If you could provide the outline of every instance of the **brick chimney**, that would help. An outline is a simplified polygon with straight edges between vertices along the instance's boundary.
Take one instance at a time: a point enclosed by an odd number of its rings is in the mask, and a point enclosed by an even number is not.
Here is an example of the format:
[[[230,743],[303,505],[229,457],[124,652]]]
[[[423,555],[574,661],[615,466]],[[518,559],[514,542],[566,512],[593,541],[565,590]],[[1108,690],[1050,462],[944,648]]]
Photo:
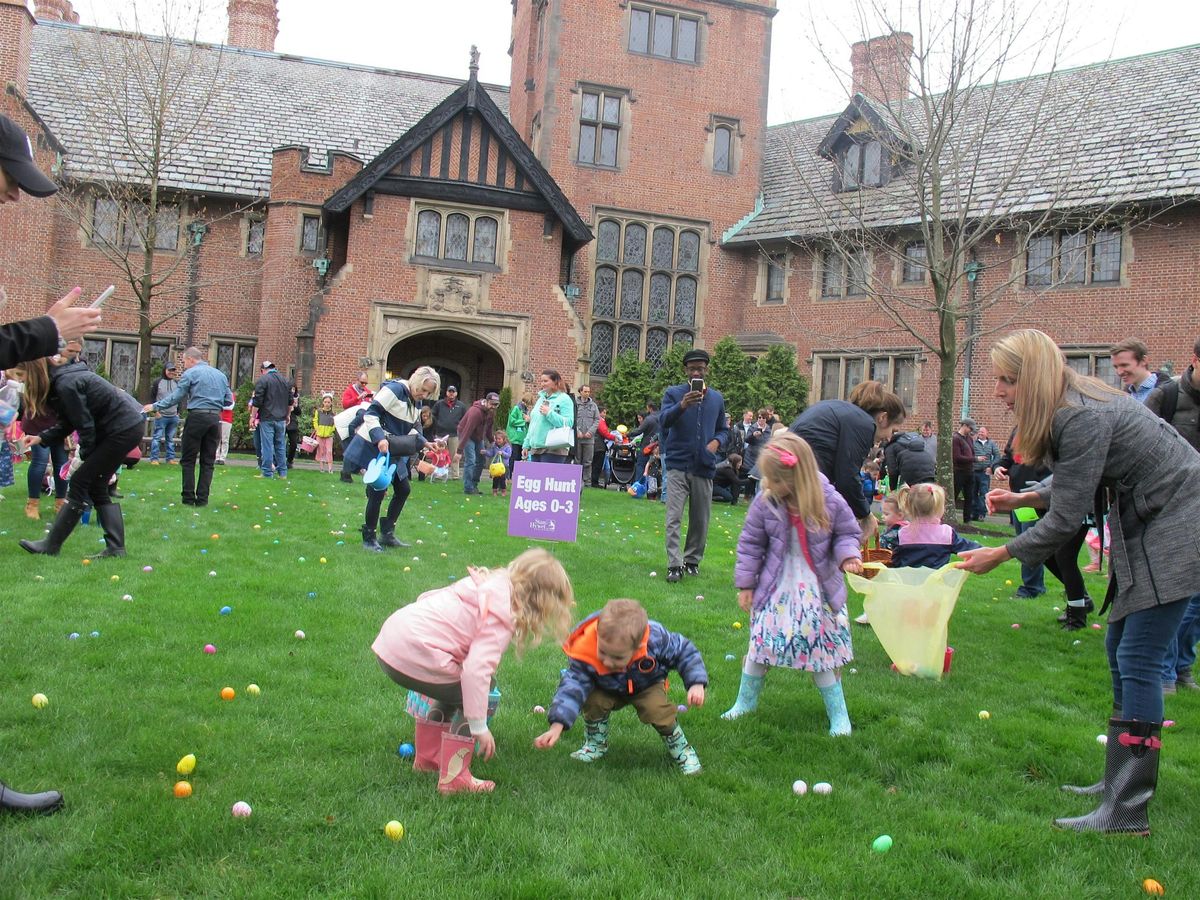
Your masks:
[[[45,21],[60,21],[72,24],[78,24],[80,20],[79,14],[74,11],[70,0],[35,0],[35,15],[37,19]]]
[[[236,47],[272,52],[278,32],[278,13],[276,0],[228,0],[228,31],[227,44]]]
[[[0,0],[0,87],[6,82],[14,83],[23,95],[27,92],[32,32],[35,21],[24,0]]]
[[[854,43],[851,52],[852,80],[852,93],[861,93],[871,99],[885,103],[903,99],[909,95],[910,71],[913,48],[913,36],[905,32],[894,32],[890,34]]]

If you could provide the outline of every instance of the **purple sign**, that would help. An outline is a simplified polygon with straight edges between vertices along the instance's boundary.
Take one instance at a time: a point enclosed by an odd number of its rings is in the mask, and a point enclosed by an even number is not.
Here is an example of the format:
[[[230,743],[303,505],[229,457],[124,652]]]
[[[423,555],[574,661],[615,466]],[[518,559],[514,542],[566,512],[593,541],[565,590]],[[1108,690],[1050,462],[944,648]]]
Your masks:
[[[538,463],[522,461],[515,464],[510,490],[509,535],[530,538],[572,542],[576,540],[582,482],[582,466],[570,464]]]

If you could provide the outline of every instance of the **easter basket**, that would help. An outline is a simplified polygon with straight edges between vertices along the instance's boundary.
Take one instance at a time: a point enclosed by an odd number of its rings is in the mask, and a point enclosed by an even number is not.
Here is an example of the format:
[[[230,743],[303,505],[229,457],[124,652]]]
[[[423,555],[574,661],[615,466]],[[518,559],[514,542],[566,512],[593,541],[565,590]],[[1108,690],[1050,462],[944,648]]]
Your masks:
[[[433,460],[434,456],[432,451],[427,450],[422,452],[421,458],[416,465],[417,471],[422,475],[427,477],[433,474],[435,467]]]
[[[301,438],[299,446],[300,452],[309,453],[315,452],[318,446],[318,440],[313,436],[309,435]]]
[[[877,547],[867,548],[863,551],[862,563],[878,563],[885,567],[890,566],[892,558],[892,551],[887,549],[876,546]],[[862,576],[869,579],[874,577],[879,573],[880,569],[876,567],[864,569]]]
[[[488,470],[490,475],[494,478],[502,477],[506,474],[507,469],[504,463],[501,459],[498,458],[490,464]]]

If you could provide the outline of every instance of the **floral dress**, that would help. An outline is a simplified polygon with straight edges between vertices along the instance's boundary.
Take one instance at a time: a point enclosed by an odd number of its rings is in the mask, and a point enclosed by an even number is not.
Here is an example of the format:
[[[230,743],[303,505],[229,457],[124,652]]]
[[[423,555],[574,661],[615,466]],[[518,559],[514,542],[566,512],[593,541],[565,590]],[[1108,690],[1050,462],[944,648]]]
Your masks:
[[[849,623],[845,611],[835,614],[824,602],[817,577],[809,561],[803,525],[789,530],[789,546],[778,585],[762,607],[751,614],[750,655],[754,662],[777,667],[787,667],[815,672],[836,670],[853,659]]]

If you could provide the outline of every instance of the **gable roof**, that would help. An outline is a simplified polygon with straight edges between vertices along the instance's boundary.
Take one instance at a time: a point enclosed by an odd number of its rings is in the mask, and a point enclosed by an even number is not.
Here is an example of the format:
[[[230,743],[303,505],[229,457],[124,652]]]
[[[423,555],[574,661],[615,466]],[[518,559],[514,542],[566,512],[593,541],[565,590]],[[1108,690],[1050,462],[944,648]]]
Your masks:
[[[324,208],[331,213],[342,213],[365,193],[384,182],[396,193],[405,193],[405,183],[411,189],[428,185],[430,180],[457,185],[480,196],[481,201],[500,206],[525,204],[530,193],[540,198],[561,222],[570,241],[577,244],[591,241],[592,233],[551,176],[486,92],[476,90],[475,81],[468,81],[427,114],[424,118],[369,163],[326,201]],[[439,177],[430,173],[409,177],[407,161],[414,153],[434,140],[437,134],[449,128],[457,119],[459,123],[459,140],[464,160],[476,149],[479,155],[476,178],[460,163],[451,181],[450,159],[445,160]],[[501,155],[506,153],[515,164],[511,187],[504,169],[488,183],[486,176],[489,168],[490,138],[498,140]],[[480,145],[473,149],[469,118],[477,113],[488,130],[480,135]],[[452,142],[447,138],[443,143],[443,153],[448,152]],[[523,190],[526,179],[532,185],[533,192]]]
[[[205,128],[185,141],[164,170],[164,185],[172,189],[264,199],[269,193],[273,150],[282,146],[309,146],[310,160],[318,165],[329,151],[341,151],[367,160],[377,155],[464,82],[459,80],[217,45],[200,45],[196,58],[199,66],[221,67],[220,87]],[[111,177],[113,157],[129,177],[137,177],[131,161],[120,159],[120,144],[112,138],[96,134],[86,106],[95,92],[87,86],[114,75],[104,69],[103,59],[119,57],[117,43],[141,39],[127,33],[39,20],[33,31],[27,100],[66,148],[64,175],[83,180]],[[507,109],[507,88],[489,85],[484,90],[497,108]],[[201,98],[184,90],[177,102],[187,109],[197,110]],[[135,121],[134,127],[147,130],[145,121]]]
[[[900,149],[911,152],[911,146],[901,135],[904,131],[901,123],[896,122],[891,111],[886,105],[877,103],[860,93],[856,93],[845,110],[837,118],[817,149],[817,154],[826,159],[832,159],[837,142],[859,119],[868,122],[872,134],[888,144]]]
[[[947,175],[944,196],[951,214],[963,202],[969,215],[988,208],[1016,215],[1048,208],[1104,208],[1114,205],[1191,201],[1200,197],[1200,46],[1193,46],[1007,82],[975,92],[957,107],[954,140],[939,156]],[[767,132],[764,163],[763,208],[725,241],[728,246],[828,235],[842,229],[904,227],[919,222],[914,183],[902,174],[884,187],[834,194],[834,164],[818,155],[841,117],[826,116],[770,127]],[[889,104],[887,124],[920,151],[928,137],[918,99]]]

